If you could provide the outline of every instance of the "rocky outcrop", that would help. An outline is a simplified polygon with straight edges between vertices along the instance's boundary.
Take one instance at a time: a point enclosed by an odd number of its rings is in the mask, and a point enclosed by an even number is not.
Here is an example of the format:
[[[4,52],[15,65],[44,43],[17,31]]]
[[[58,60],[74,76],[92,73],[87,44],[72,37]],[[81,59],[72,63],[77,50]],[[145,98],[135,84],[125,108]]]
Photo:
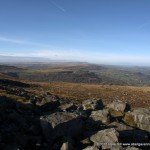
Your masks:
[[[139,109],[135,109],[131,112],[128,112],[126,113],[124,118],[124,122],[129,125],[140,129],[145,130],[149,132],[150,132],[150,109],[142,108],[137,108]]]
[[[90,137],[92,138],[90,138],[92,142],[94,142],[95,145],[99,148],[106,149],[110,149],[118,142],[118,138],[119,134],[114,128],[109,128],[111,129],[107,129],[99,131],[94,135]]]
[[[123,143],[150,143],[150,119],[150,109],[142,108],[137,108],[130,111],[126,112],[126,104],[120,101],[116,101],[104,107],[101,100],[87,100],[79,104],[75,104],[68,100],[63,100],[56,96],[49,93],[45,93],[41,98],[41,103],[27,103],[19,102],[14,99],[9,98],[5,96],[0,96],[0,149],[33,149],[50,150],[48,149],[57,150],[97,150],[101,149],[118,150],[135,150],[139,148],[144,150],[148,147],[140,146],[136,145],[137,148],[124,146]],[[40,98],[33,95],[32,99],[36,99]],[[120,119],[113,120],[112,117],[117,118],[119,115]],[[27,92],[27,90],[19,90],[22,91]],[[112,113],[117,113],[117,115]]]

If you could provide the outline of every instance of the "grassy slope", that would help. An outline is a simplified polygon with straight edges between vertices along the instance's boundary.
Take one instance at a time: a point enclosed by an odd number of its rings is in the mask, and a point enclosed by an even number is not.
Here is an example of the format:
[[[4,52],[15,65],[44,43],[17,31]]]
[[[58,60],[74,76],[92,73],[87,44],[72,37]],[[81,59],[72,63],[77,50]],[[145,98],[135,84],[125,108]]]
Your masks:
[[[56,95],[60,96],[60,97],[72,100],[76,102],[80,102],[87,99],[94,98],[99,98],[103,100],[107,103],[114,100],[118,99],[129,103],[134,107],[150,107],[150,87],[141,87],[125,86],[105,85],[99,85],[83,84],[58,82],[54,82],[52,83],[37,83],[39,84],[43,87],[44,91],[47,91]]]
[[[149,78],[146,77],[150,75],[149,74],[150,70],[145,68],[122,68],[104,67],[93,65],[88,65],[82,64],[84,65],[56,65],[48,66],[42,69],[42,67],[36,68],[21,69],[10,67],[5,66],[7,69],[2,69],[2,71],[10,72],[11,71],[19,72],[19,74],[21,74],[29,76],[31,81],[35,80],[32,80],[32,75],[36,80],[36,81],[40,81],[40,74],[57,73],[57,72],[72,71],[78,73],[78,71],[89,71],[99,75],[102,79],[102,83],[105,83],[105,85],[99,84],[100,85],[93,84],[73,83],[70,81],[68,81],[72,83],[62,82],[53,82],[49,83],[46,81],[45,83],[39,82],[38,84],[42,85],[43,89],[43,93],[47,91],[48,91],[63,98],[66,98],[74,101],[78,101],[80,102],[86,99],[93,98],[99,98],[103,99],[106,103],[117,99],[122,100],[128,102],[133,106],[148,107],[150,107],[150,87],[143,86],[143,87],[126,86],[122,86],[112,85],[110,84],[135,85],[141,85],[138,83],[146,83],[146,81],[149,85],[150,81]],[[0,78],[9,78],[9,76],[0,72]],[[34,89],[30,88],[31,91],[35,90],[35,92],[39,94],[42,93],[41,89]],[[68,77],[66,73],[64,77]],[[45,81],[45,76],[43,76],[43,77]],[[60,80],[62,76],[59,76]],[[79,80],[83,79],[79,77]],[[26,78],[21,81],[25,81]],[[91,73],[89,77],[90,78],[91,77]]]
[[[81,103],[83,100],[96,98],[97,99],[101,99],[106,103],[111,102],[114,100],[121,100],[125,102],[128,102],[133,107],[150,107],[150,87],[141,87],[127,86],[107,85],[86,84],[81,83],[77,83],[57,82],[50,82],[52,83],[44,82],[32,82],[31,86],[25,89],[27,90],[29,95],[41,96],[45,94],[45,92],[48,92],[55,95],[59,96],[60,98],[67,99],[72,101]],[[18,101],[26,102],[27,100],[22,97],[14,96],[16,95],[9,94],[4,90],[0,90],[0,95],[6,95],[15,99]],[[13,84],[10,88],[14,88]],[[23,89],[25,88],[20,88]]]

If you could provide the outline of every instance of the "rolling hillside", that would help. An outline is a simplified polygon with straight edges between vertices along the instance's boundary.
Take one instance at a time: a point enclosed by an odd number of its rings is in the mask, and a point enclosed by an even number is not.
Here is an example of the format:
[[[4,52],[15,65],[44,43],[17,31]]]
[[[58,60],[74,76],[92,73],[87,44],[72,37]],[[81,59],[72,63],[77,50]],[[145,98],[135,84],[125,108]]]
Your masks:
[[[15,66],[8,66],[0,65],[0,71],[1,75],[3,75],[11,77],[22,80],[34,81],[45,82],[54,82],[52,81],[58,82],[56,81],[79,83],[90,83],[99,84],[120,85],[128,85],[139,86],[150,85],[150,68],[146,67],[128,67],[112,66],[96,65],[85,63],[58,63],[44,64],[36,63],[34,64],[20,64]]]

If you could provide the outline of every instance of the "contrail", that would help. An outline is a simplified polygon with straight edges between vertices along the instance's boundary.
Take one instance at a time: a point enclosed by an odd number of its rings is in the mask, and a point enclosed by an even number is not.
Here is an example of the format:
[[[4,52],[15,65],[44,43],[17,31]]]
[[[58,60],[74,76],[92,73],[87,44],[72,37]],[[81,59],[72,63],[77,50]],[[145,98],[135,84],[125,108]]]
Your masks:
[[[146,27],[150,25],[150,22],[147,22],[142,24],[137,28],[140,29],[144,29],[142,28]]]
[[[50,48],[53,46],[50,45],[39,43],[28,41],[16,39],[12,39],[10,38],[4,37],[0,35],[0,42],[5,42],[17,44],[24,45],[28,45],[39,46],[43,47]]]
[[[56,3],[54,1],[50,0],[50,3],[56,7],[58,9],[63,12],[66,12],[66,10]]]

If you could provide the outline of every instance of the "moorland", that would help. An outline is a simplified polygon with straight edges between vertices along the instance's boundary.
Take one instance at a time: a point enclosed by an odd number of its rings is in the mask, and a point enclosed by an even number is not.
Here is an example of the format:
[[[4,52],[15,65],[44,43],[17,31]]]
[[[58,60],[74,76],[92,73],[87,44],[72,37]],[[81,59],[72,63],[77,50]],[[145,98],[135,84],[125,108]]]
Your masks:
[[[150,120],[150,69],[149,67],[136,67],[100,65],[85,63],[71,62],[55,63],[22,63],[0,64],[0,123],[1,121],[0,130],[1,136],[0,145],[1,149],[50,149],[55,150],[59,149],[64,150],[71,149],[91,149],[95,150],[100,149],[109,149],[130,150],[134,147],[137,147],[134,149],[148,149],[148,146],[131,145],[131,143],[149,143],[150,137],[150,128],[149,124]],[[111,145],[103,145],[99,143],[108,143],[127,143],[130,145],[115,145],[115,147]]]

